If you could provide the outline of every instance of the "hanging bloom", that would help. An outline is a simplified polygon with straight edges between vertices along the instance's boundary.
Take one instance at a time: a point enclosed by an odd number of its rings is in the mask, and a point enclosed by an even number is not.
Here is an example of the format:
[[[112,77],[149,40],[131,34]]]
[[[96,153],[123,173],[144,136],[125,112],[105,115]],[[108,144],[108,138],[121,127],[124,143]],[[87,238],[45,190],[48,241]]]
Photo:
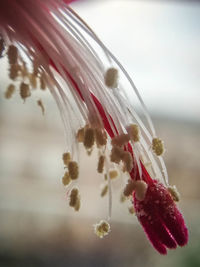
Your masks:
[[[63,162],[66,169],[62,181],[64,186],[73,186],[74,181],[79,178],[79,160],[78,145],[82,144],[90,156],[95,145],[99,152],[99,159],[97,163],[97,171],[105,177],[104,187],[100,195],[104,197],[108,191],[109,209],[109,219],[111,215],[112,192],[111,188],[116,179],[120,179],[119,173],[124,173],[129,179],[123,195],[121,195],[121,201],[131,196],[133,204],[129,210],[131,214],[135,213],[153,246],[162,254],[166,254],[168,248],[174,248],[178,245],[183,246],[188,242],[188,233],[182,215],[178,210],[174,201],[179,199],[178,194],[174,187],[169,186],[167,172],[162,156],[164,149],[163,142],[157,136],[153,124],[141,97],[131,78],[116,58],[105,46],[91,29],[71,8],[68,0],[1,0],[0,19],[0,57],[7,55],[10,68],[8,75],[13,82],[8,86],[5,96],[8,100],[15,92],[15,83],[20,89],[20,95],[24,101],[31,96],[31,90],[40,86],[41,90],[49,89],[57,104],[62,118],[66,136],[67,148],[63,156]],[[81,192],[75,187],[67,192],[69,199],[69,204],[77,212],[81,206]],[[97,235],[102,237],[110,231],[110,225],[104,221],[97,225]],[[132,100],[137,98],[146,119],[144,124],[134,107]],[[38,104],[44,113],[45,109],[42,100],[38,100]]]

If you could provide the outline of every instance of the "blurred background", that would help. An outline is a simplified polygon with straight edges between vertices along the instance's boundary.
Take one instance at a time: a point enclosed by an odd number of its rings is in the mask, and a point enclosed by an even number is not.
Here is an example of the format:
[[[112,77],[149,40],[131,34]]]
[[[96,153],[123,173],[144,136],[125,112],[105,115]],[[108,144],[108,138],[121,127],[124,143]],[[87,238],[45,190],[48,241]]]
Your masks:
[[[16,93],[9,101],[3,98],[7,83],[7,67],[5,59],[0,59],[1,68],[0,77],[0,237],[0,266],[97,266],[102,267],[157,266],[200,267],[200,215],[199,211],[200,197],[200,91],[200,5],[199,1],[132,1],[120,0],[90,1],[84,0],[71,5],[88,23],[109,48],[118,58],[133,78],[154,120],[158,135],[164,140],[167,150],[164,156],[169,173],[171,184],[176,184],[181,196],[180,208],[183,212],[190,232],[190,241],[188,246],[169,252],[167,256],[160,256],[150,245],[135,216],[128,213],[128,205],[119,203],[119,191],[116,185],[113,204],[112,232],[102,241],[93,234],[93,225],[101,219],[107,217],[108,201],[99,197],[102,178],[95,173],[97,157],[95,153],[90,158],[81,151],[81,168],[80,185],[82,204],[80,212],[76,213],[69,208],[61,181],[63,173],[62,153],[66,150],[62,124],[56,104],[48,92],[35,91],[25,104]],[[43,117],[36,102],[42,98],[46,111]]]

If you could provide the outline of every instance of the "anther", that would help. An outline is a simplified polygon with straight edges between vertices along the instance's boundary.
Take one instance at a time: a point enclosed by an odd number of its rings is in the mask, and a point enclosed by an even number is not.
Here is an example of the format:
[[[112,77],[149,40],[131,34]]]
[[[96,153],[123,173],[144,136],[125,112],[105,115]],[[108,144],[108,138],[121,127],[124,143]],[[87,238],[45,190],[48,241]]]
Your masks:
[[[130,125],[129,125],[127,129],[129,136],[132,141],[137,142],[139,141],[139,126],[136,124],[132,124]]]
[[[84,128],[80,128],[77,133],[76,137],[78,142],[81,143],[85,142],[84,141],[84,136],[85,128],[83,127]]]
[[[107,141],[107,136],[104,130],[100,129],[101,128],[96,128],[95,131],[95,138],[97,146],[98,147],[100,147],[106,145]]]
[[[79,190],[76,188],[74,188],[71,190],[70,197],[69,205],[75,209],[75,211],[78,211],[80,208],[80,201]]]
[[[78,178],[79,172],[78,166],[77,162],[73,161],[69,161],[68,166],[68,168],[69,174],[72,180],[74,180]]]
[[[46,88],[46,84],[45,77],[44,73],[42,73],[40,79],[40,88],[41,90],[45,90]]]
[[[103,197],[107,194],[108,190],[108,185],[107,184],[102,188],[101,193],[101,197]]]
[[[125,186],[123,194],[125,197],[129,197],[131,194],[132,196],[132,194],[136,187],[136,182],[131,179],[129,179],[127,185],[126,183],[126,188]]]
[[[29,75],[29,79],[31,87],[35,89],[36,87],[37,89],[37,77],[34,73],[30,73]]]
[[[91,149],[93,147],[95,139],[94,133],[94,129],[92,128],[87,128],[85,129],[84,138],[84,142],[83,142],[86,149]]]
[[[101,155],[99,158],[98,163],[97,171],[100,173],[102,173],[104,168],[105,156]]]
[[[4,41],[2,37],[0,37],[0,59],[2,56],[5,48],[4,44]]]
[[[129,213],[133,215],[134,213],[135,215],[135,210],[133,206],[132,206],[128,207],[128,209]]]
[[[180,194],[177,189],[175,185],[174,186],[170,186],[167,188],[171,195],[174,201],[178,202],[180,199]]]
[[[41,109],[43,116],[45,112],[45,110],[42,100],[38,100],[37,103],[38,105]]]
[[[107,87],[112,88],[117,88],[118,84],[118,70],[114,68],[109,68],[106,72],[104,78],[105,83]]]
[[[111,143],[114,147],[114,145],[119,146],[123,146],[129,142],[130,138],[128,134],[122,134],[117,136],[116,136],[112,139]]]
[[[20,86],[20,95],[23,100],[27,99],[26,98],[31,96],[31,94],[30,90],[29,85],[23,82],[22,82]]]
[[[62,156],[63,162],[67,167],[71,159],[71,156],[69,152],[64,153]]]
[[[68,172],[65,172],[64,176],[62,178],[62,182],[64,186],[66,186],[70,184],[71,180],[71,179]]]
[[[153,138],[152,143],[152,149],[157,156],[159,156],[163,154],[164,152],[164,145],[162,140],[158,138]]]
[[[133,166],[133,159],[130,153],[131,152],[126,151],[123,153],[122,160],[124,164],[124,171],[130,172],[132,170]]]
[[[116,170],[111,170],[110,169],[109,174],[110,179],[114,179],[118,177],[118,171]]]
[[[19,76],[20,66],[17,64],[13,64],[10,66],[9,75],[10,79],[14,80]]]
[[[138,181],[136,181],[135,194],[136,199],[140,201],[143,201],[145,197],[148,187],[147,183],[143,182],[145,181],[140,180]]]
[[[124,151],[123,149],[117,146],[113,146],[112,150],[111,151],[110,158],[111,162],[115,162],[115,163],[119,164],[120,160],[121,161]]]
[[[11,65],[12,64],[16,64],[17,62],[18,55],[18,51],[17,47],[13,46],[15,45],[10,45],[7,52],[9,64]]]
[[[107,235],[108,235],[108,234],[110,231],[110,226],[108,222],[101,220],[99,223],[94,225],[94,231],[96,235],[100,238],[102,238]]]
[[[4,95],[6,99],[10,99],[14,93],[15,91],[15,86],[12,84],[10,84],[7,88],[7,89]]]

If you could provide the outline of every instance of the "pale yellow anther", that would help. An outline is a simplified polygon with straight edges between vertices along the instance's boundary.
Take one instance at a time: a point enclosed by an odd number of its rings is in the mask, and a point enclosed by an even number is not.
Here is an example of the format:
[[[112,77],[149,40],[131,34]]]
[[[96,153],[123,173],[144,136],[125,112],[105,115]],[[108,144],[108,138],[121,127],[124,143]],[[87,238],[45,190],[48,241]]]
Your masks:
[[[101,193],[101,197],[103,197],[107,194],[108,190],[108,185],[107,184],[102,188]]]
[[[84,142],[83,142],[86,149],[91,149],[93,147],[95,139],[94,130],[93,128],[86,128],[84,134]]]
[[[119,163],[121,160],[123,156],[124,150],[121,148],[117,146],[113,146],[112,150],[111,151],[110,158],[111,162],[115,162],[115,163],[119,164]]]
[[[37,89],[37,76],[33,73],[29,73],[29,80],[31,87],[35,89],[36,87]]]
[[[131,172],[131,171],[133,167],[133,159],[130,153],[131,152],[125,151],[124,152],[122,158],[122,160],[124,164],[124,171]]]
[[[114,179],[118,177],[118,171],[116,170],[111,170],[110,169],[109,174],[110,179]]]
[[[69,161],[68,166],[68,168],[69,174],[72,180],[73,180],[77,179],[79,174],[79,170],[77,162],[73,161]]]
[[[100,147],[106,145],[107,141],[107,136],[104,130],[100,129],[101,128],[96,128],[95,131],[95,138],[97,147]]]
[[[162,140],[158,138],[153,138],[152,143],[152,149],[157,156],[159,156],[163,154],[164,152],[164,145]]]
[[[123,146],[129,142],[130,138],[128,134],[122,134],[117,136],[116,136],[112,139],[111,144],[114,146]]]
[[[64,153],[62,156],[63,162],[67,167],[71,159],[71,156],[69,152]]]
[[[99,158],[98,162],[97,171],[100,173],[102,173],[104,168],[105,156],[101,155]]]
[[[147,183],[143,182],[145,181],[140,180],[138,181],[136,181],[135,194],[136,199],[140,201],[143,201],[145,197],[148,187]]]
[[[20,66],[21,75],[24,79],[25,78],[27,77],[28,79],[29,74],[28,70],[26,66],[26,64],[23,60],[22,65],[23,66]]]
[[[14,80],[19,76],[20,66],[17,64],[13,64],[10,66],[9,75],[10,79]]]
[[[38,105],[41,109],[43,116],[45,113],[45,108],[43,104],[42,100],[38,100],[37,103]]]
[[[118,70],[114,68],[109,68],[106,72],[104,78],[105,83],[107,87],[112,88],[117,88],[118,84]]]
[[[175,185],[174,186],[170,186],[168,187],[168,191],[169,191],[174,201],[178,202],[180,199],[180,194],[177,189]]]
[[[139,127],[137,124],[132,124],[130,125],[129,125],[127,129],[130,139],[135,142],[138,142],[140,138],[139,135],[140,134]]]
[[[10,84],[7,88],[4,94],[4,95],[6,99],[10,99],[14,93],[15,91],[15,86],[12,84]]]
[[[77,133],[76,137],[78,142],[81,143],[85,142],[84,141],[84,136],[85,128],[80,128]]]
[[[129,213],[133,215],[135,212],[135,210],[133,206],[132,206],[128,207],[128,209]]]
[[[31,96],[31,92],[28,84],[27,84],[23,82],[22,82],[20,86],[20,95],[23,100],[24,100],[29,97]]]
[[[71,180],[71,179],[68,172],[65,172],[64,176],[62,178],[62,182],[64,186],[66,186],[70,184]]]
[[[94,225],[94,231],[96,235],[100,238],[102,238],[107,235],[108,235],[108,234],[110,231],[110,227],[109,223],[103,220],[102,219],[99,223]]]
[[[40,79],[40,88],[41,90],[45,90],[46,88],[46,82],[44,73],[42,73]]]
[[[17,47],[13,46],[15,45],[10,45],[7,52],[9,64],[12,65],[10,64],[15,64],[17,63],[18,55],[18,51]]]
[[[37,60],[34,59],[33,64],[33,72],[34,76],[36,76],[37,78],[39,71],[39,66]]]
[[[131,179],[129,179],[127,184],[126,185],[124,189],[123,195],[126,197],[129,197],[131,194],[132,196],[132,194],[136,187],[136,182]]]

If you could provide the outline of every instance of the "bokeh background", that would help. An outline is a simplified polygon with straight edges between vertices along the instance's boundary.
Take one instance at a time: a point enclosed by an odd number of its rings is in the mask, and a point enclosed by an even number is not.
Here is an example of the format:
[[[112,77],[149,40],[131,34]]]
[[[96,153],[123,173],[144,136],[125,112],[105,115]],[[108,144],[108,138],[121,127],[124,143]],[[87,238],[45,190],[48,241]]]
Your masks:
[[[167,150],[164,156],[168,168],[171,184],[176,184],[181,194],[181,201],[179,205],[185,216],[190,231],[190,241],[188,246],[169,252],[167,256],[161,256],[151,247],[134,215],[130,215],[126,204],[119,203],[119,192],[117,183],[114,195],[113,206],[112,232],[101,241],[93,234],[93,224],[107,216],[108,203],[107,198],[99,198],[102,177],[95,173],[97,157],[95,151],[90,158],[81,151],[81,174],[79,183],[82,194],[82,204],[80,212],[76,213],[68,207],[64,188],[61,183],[61,178],[64,172],[61,154],[66,150],[62,124],[56,105],[49,93],[38,90],[24,104],[17,93],[9,101],[4,98],[4,92],[8,83],[6,59],[0,59],[0,215],[0,266],[87,266],[112,267],[147,266],[200,267],[200,193],[200,73],[200,1],[129,1],[123,0],[91,1],[87,0],[71,4],[74,8],[92,27],[104,42],[120,60],[133,78],[152,116],[159,135],[165,142]],[[43,116],[36,102],[40,97],[43,101],[47,113]]]

